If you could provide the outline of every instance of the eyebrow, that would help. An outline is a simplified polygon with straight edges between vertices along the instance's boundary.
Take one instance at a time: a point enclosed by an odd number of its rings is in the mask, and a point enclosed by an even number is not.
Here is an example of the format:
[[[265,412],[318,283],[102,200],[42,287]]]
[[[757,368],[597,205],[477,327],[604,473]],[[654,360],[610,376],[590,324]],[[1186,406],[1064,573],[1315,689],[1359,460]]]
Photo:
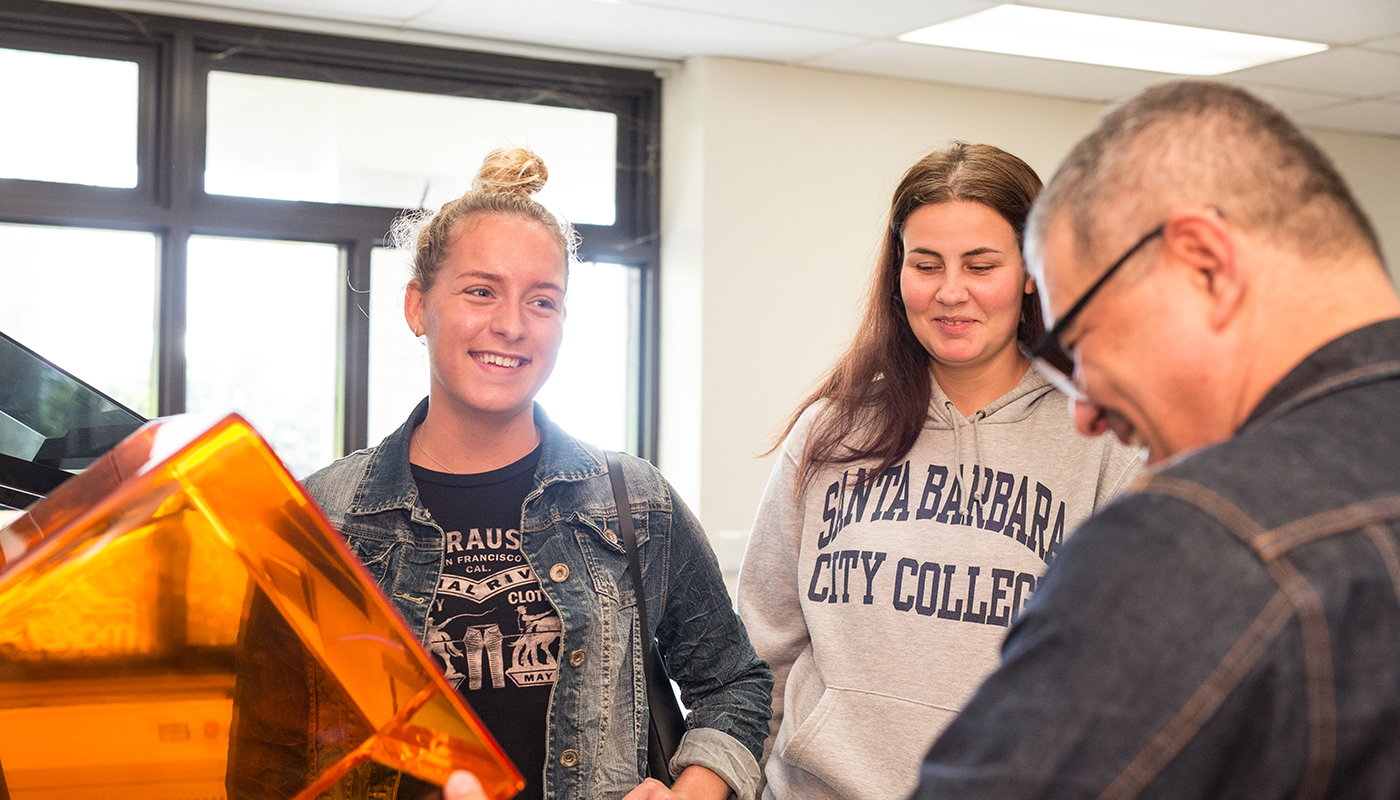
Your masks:
[[[1002,254],[1002,251],[991,247],[978,247],[963,253],[961,257],[967,257],[988,254]],[[944,256],[937,251],[928,248],[920,247],[909,249],[908,254],[921,254],[935,256],[942,258]]]
[[[472,278],[499,283],[503,282],[503,276],[497,273],[477,270],[472,270],[460,274],[459,277]],[[563,293],[564,289],[555,283],[546,281],[541,281],[530,285],[528,288],[533,289],[550,289],[558,292]]]

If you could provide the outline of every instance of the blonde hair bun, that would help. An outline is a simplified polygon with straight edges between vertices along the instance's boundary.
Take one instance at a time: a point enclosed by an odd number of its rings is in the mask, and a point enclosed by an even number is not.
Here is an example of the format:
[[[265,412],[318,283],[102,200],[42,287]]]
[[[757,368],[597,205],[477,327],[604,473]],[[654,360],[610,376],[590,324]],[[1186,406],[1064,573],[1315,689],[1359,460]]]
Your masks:
[[[539,223],[558,245],[564,257],[565,267],[576,258],[578,238],[572,226],[558,218],[531,196],[545,186],[548,175],[543,159],[524,148],[500,148],[487,155],[473,182],[471,190],[444,205],[436,212],[420,211],[407,213],[396,220],[391,234],[397,245],[412,252],[412,275],[425,292],[431,287],[459,232],[459,221],[475,215],[505,215],[518,217]]]
[[[542,189],[548,178],[548,171],[544,162],[538,155],[526,149],[518,148],[498,148],[487,155],[472,183],[472,191],[516,195],[528,198]]]

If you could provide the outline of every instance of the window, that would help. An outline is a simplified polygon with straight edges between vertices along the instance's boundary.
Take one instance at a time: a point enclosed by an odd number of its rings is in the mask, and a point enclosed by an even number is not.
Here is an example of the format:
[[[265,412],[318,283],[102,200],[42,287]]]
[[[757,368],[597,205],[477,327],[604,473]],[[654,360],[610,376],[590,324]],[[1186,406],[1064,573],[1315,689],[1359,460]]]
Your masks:
[[[187,268],[186,403],[192,411],[237,410],[269,441],[293,474],[303,476],[330,462],[335,455],[335,402],[337,293],[340,263],[338,248],[328,244],[205,237],[189,239]]]
[[[156,238],[151,233],[44,226],[0,224],[0,329],[143,416],[151,417],[157,414],[155,374]]]
[[[484,155],[502,144],[528,146],[549,164],[552,179],[536,199],[575,224],[613,225],[615,214],[616,113],[352,86],[321,82],[213,71],[208,76],[208,128],[204,190],[216,194],[403,208],[438,207],[467,191]]]
[[[634,393],[629,385],[626,354],[636,349],[631,322],[635,316],[629,308],[637,294],[637,277],[634,269],[619,264],[587,263],[575,268],[570,278],[566,303],[568,310],[563,343],[552,377],[536,398],[552,419],[580,438],[613,449],[622,449],[629,415],[629,397]]]
[[[0,126],[0,177],[128,188],[136,186],[137,166],[137,124],[138,64],[132,61],[84,57],[0,48],[0,75],[8,76],[0,85],[0,102],[7,110],[7,124]],[[53,102],[61,96],[68,102]]]
[[[463,192],[487,150],[500,145],[527,145],[546,158],[552,178],[539,200],[577,226],[584,242],[571,278],[565,340],[556,372],[539,398],[554,419],[585,440],[655,458],[658,80],[649,73],[175,19],[76,6],[15,0],[0,11],[0,74],[28,76],[0,84],[0,100],[12,113],[0,140],[0,328],[118,400],[147,415],[234,409],[243,412],[299,476],[392,431],[427,390],[424,353],[402,320],[405,265],[384,242],[393,220],[403,208],[433,207]]]

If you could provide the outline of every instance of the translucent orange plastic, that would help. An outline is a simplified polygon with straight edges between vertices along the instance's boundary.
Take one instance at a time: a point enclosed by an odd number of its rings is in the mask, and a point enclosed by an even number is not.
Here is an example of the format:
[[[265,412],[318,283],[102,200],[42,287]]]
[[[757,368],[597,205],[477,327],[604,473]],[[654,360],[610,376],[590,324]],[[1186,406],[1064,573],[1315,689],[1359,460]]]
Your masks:
[[[369,733],[363,740],[339,743],[349,755],[319,775],[306,774],[297,800],[315,798],[367,759],[439,784],[456,768],[474,771],[493,800],[511,797],[525,785],[521,776],[420,646],[315,505],[263,441],[239,416],[231,415],[212,425],[188,415],[150,423],[0,531],[0,793],[17,799],[156,800],[223,797],[233,709],[236,649],[255,586],[260,588],[356,709]]]

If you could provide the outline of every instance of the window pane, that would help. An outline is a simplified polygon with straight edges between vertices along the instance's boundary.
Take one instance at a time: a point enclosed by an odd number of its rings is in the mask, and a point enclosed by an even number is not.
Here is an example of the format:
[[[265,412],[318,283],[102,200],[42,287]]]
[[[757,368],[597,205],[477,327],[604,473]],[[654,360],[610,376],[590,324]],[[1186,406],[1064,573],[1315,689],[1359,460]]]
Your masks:
[[[429,383],[426,347],[413,335],[405,319],[403,309],[404,290],[410,276],[407,255],[402,251],[390,248],[376,248],[371,255],[371,288],[369,310],[369,377],[367,441],[373,446],[400,426],[419,401],[428,393]]]
[[[188,411],[240,412],[272,446],[291,471],[300,478],[329,463],[335,454],[338,280],[341,273],[339,249],[333,245],[202,237],[191,237],[188,256],[187,389]]]
[[[527,146],[539,154],[549,166],[551,179],[537,199],[574,223],[612,225],[615,213],[616,116],[611,113],[379,89],[223,72],[210,72],[208,87],[208,123],[205,191],[218,194],[403,208],[436,207],[466,192],[485,154],[504,145]]]
[[[143,416],[155,417],[154,344],[157,261],[155,237],[148,233],[0,224],[0,328],[24,345]]]
[[[581,264],[572,270],[568,290],[564,340],[553,374],[536,398],[553,420],[578,439],[607,449],[625,450],[628,443],[629,397],[635,392],[629,381],[629,362],[636,348],[628,345],[637,290],[635,269],[616,264]]]
[[[137,180],[138,65],[134,62],[2,49],[0,53],[0,106],[5,109],[5,123],[0,125],[0,178],[37,180],[124,188],[135,187]]]
[[[636,393],[628,378],[634,349],[629,340],[637,292],[635,269],[613,264],[587,263],[574,266],[569,279],[564,339],[554,371],[537,398],[552,419],[572,435],[603,448],[622,450],[628,446],[629,399]],[[403,318],[403,289],[409,277],[407,265],[398,251],[381,248],[374,253],[370,315],[369,407],[368,441],[373,445],[398,427],[429,389],[426,349],[412,334]]]

